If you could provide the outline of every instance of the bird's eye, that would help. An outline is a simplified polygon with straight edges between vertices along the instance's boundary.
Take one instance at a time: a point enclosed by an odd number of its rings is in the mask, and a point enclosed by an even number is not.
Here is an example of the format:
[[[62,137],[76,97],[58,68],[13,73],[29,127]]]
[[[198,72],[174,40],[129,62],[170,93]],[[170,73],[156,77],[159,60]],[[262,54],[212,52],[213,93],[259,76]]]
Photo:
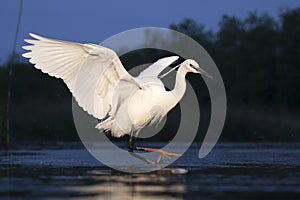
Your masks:
[[[192,67],[194,66],[190,63],[189,66]]]

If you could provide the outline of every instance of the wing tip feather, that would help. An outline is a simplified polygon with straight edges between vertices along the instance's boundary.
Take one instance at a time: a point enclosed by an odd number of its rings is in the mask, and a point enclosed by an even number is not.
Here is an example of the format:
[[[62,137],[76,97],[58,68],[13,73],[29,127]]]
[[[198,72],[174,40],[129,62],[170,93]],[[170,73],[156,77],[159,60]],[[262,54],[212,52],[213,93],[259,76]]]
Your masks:
[[[38,35],[33,33],[29,33],[29,34],[32,38],[39,39],[42,37]]]
[[[22,46],[22,49],[27,50],[32,50],[32,45],[25,45],[27,46]]]
[[[30,56],[31,52],[25,52],[27,53],[23,53],[22,56],[25,58],[31,58],[31,54]]]

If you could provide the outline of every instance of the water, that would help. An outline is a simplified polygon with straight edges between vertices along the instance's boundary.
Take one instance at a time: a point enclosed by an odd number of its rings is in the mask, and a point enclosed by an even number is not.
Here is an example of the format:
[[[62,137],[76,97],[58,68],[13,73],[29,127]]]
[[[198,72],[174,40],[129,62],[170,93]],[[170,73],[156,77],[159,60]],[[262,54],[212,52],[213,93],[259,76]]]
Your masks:
[[[157,199],[300,199],[300,144],[282,144],[224,143],[219,145],[204,159],[197,158],[199,145],[195,144],[179,159],[168,168],[149,173],[137,174],[129,174],[108,168],[95,159],[84,149],[71,148],[65,149],[47,149],[3,151],[0,154],[0,199],[60,199],[64,198],[71,199]],[[180,174],[172,173],[175,169],[188,170],[187,174]],[[61,147],[68,146],[61,143]],[[156,144],[148,144],[152,146]]]

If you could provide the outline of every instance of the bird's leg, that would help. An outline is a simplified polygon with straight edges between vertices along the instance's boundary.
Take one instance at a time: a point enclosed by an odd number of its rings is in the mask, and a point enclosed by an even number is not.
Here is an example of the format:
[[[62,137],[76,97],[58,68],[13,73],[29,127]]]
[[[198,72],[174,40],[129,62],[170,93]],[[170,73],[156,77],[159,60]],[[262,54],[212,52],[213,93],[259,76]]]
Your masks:
[[[137,149],[135,147],[135,143],[136,137],[131,134],[128,148],[128,152],[133,156],[141,160],[147,162],[145,163],[154,164],[154,162],[152,162],[152,161],[142,157],[134,153],[133,154],[133,150]]]
[[[140,151],[155,152],[159,153],[160,154],[156,162],[156,163],[160,163],[160,162],[163,156],[164,157],[170,158],[173,157],[179,157],[183,155],[181,154],[176,154],[167,152],[161,149],[150,148],[142,147],[136,147],[133,149]]]
[[[128,150],[129,152],[133,152],[134,149],[135,151],[135,143],[136,137],[132,135],[134,134],[131,134],[129,144]]]
[[[160,162],[163,156],[164,157],[170,158],[173,157],[179,157],[183,154],[176,154],[167,152],[161,149],[150,148],[142,147],[135,147],[135,143],[136,137],[131,134],[129,144],[128,151],[132,153],[134,149],[135,150],[140,151],[152,152],[156,152],[160,154],[158,158],[157,159],[156,163],[160,163]],[[138,133],[138,131],[136,134],[137,137]]]

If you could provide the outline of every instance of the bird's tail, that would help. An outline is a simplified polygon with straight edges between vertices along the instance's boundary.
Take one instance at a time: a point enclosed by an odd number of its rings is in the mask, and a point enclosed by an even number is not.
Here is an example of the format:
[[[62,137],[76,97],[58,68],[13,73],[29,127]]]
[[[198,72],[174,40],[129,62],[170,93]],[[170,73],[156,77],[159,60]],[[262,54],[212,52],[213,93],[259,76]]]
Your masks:
[[[101,122],[97,124],[95,128],[97,128],[98,129],[107,132],[105,131],[110,131],[112,136],[114,137],[118,137],[118,138],[128,133],[125,132],[121,129],[119,127],[116,122],[114,118],[109,117],[109,118],[105,119],[107,120],[101,121]]]

